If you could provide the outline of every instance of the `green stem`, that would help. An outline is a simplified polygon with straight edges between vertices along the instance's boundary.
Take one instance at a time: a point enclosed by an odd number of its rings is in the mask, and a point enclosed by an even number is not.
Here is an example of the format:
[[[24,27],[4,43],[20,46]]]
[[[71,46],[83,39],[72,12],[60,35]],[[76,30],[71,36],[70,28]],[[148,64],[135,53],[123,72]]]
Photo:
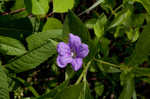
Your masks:
[[[103,64],[105,64],[109,65],[113,67],[120,68],[120,66],[115,64],[110,63],[102,60],[94,59],[94,60]]]
[[[108,19],[110,19],[114,14],[116,16],[117,15],[116,12],[122,7],[124,6],[122,5],[118,6],[114,11],[110,6],[109,8],[112,14],[110,15]]]
[[[27,87],[28,87],[29,91],[31,91],[35,97],[38,97],[39,95],[37,91],[33,88],[34,87],[29,84],[23,79],[19,77],[13,77],[13,78],[18,80],[19,81]]]
[[[88,62],[86,67],[84,69],[80,76],[76,82],[75,85],[79,84],[84,76],[86,74],[89,67],[92,61],[92,60]]]
[[[123,7],[122,3],[121,5],[117,7],[114,11],[115,13],[122,7]]]

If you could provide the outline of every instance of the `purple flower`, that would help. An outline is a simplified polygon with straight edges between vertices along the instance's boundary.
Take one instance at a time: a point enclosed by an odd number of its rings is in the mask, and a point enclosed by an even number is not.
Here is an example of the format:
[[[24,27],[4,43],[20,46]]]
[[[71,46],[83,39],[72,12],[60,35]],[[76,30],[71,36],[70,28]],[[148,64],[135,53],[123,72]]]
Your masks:
[[[89,52],[88,45],[87,45],[83,43],[81,43],[80,37],[74,35],[70,33],[69,36],[69,43],[67,44],[63,42],[61,42],[57,45],[57,49],[58,53],[59,54],[57,58],[57,62],[58,66],[62,68],[66,67],[68,63],[71,63],[72,64],[72,68],[76,71],[80,69],[82,67],[83,59],[83,58],[87,56]]]

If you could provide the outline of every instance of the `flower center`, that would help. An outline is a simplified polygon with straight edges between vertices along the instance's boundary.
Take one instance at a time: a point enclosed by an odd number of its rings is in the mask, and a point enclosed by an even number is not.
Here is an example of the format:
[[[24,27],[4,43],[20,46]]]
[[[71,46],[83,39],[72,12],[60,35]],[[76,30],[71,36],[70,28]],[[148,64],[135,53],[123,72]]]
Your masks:
[[[71,52],[71,56],[74,58],[76,58],[76,53],[75,52]]]

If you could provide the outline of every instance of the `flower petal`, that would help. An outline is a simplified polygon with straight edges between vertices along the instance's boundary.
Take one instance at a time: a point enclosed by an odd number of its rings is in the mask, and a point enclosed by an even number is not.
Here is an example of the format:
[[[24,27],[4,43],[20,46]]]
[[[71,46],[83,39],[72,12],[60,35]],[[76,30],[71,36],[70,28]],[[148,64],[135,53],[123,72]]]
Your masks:
[[[78,71],[82,66],[83,61],[82,58],[76,58],[72,60],[71,65],[72,63],[72,68],[76,71]]]
[[[57,46],[57,50],[60,56],[61,55],[71,55],[71,51],[69,45],[63,42],[60,42]]]
[[[57,59],[57,65],[62,68],[66,67],[67,64],[72,62],[72,57],[70,56],[58,56]]]
[[[72,50],[76,52],[81,44],[81,40],[79,36],[76,36],[71,33],[69,35],[69,45]]]
[[[77,53],[77,57],[83,58],[87,56],[89,52],[88,45],[86,44],[81,44]]]

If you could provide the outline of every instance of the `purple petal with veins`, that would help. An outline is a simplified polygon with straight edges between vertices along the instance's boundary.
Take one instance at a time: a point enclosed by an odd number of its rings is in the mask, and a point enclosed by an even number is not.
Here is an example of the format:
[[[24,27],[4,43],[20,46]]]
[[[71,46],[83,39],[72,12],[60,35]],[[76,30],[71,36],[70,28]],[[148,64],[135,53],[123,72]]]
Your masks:
[[[82,59],[83,58],[76,58],[72,60],[71,65],[72,63],[72,68],[76,71],[78,71],[82,66],[82,62],[83,64]]]
[[[58,66],[62,68],[66,67],[67,64],[72,62],[72,57],[70,56],[58,56],[57,58],[57,62]]]
[[[81,44],[77,53],[77,57],[83,58],[87,56],[89,52],[88,45],[86,44]]]
[[[70,55],[71,51],[71,50],[68,44],[64,43],[65,42],[60,42],[57,46],[57,51],[59,54],[60,55]]]
[[[74,35],[70,33],[69,36],[69,45],[72,51],[74,51],[74,52],[78,50],[80,45],[81,45],[81,41],[79,37]]]

